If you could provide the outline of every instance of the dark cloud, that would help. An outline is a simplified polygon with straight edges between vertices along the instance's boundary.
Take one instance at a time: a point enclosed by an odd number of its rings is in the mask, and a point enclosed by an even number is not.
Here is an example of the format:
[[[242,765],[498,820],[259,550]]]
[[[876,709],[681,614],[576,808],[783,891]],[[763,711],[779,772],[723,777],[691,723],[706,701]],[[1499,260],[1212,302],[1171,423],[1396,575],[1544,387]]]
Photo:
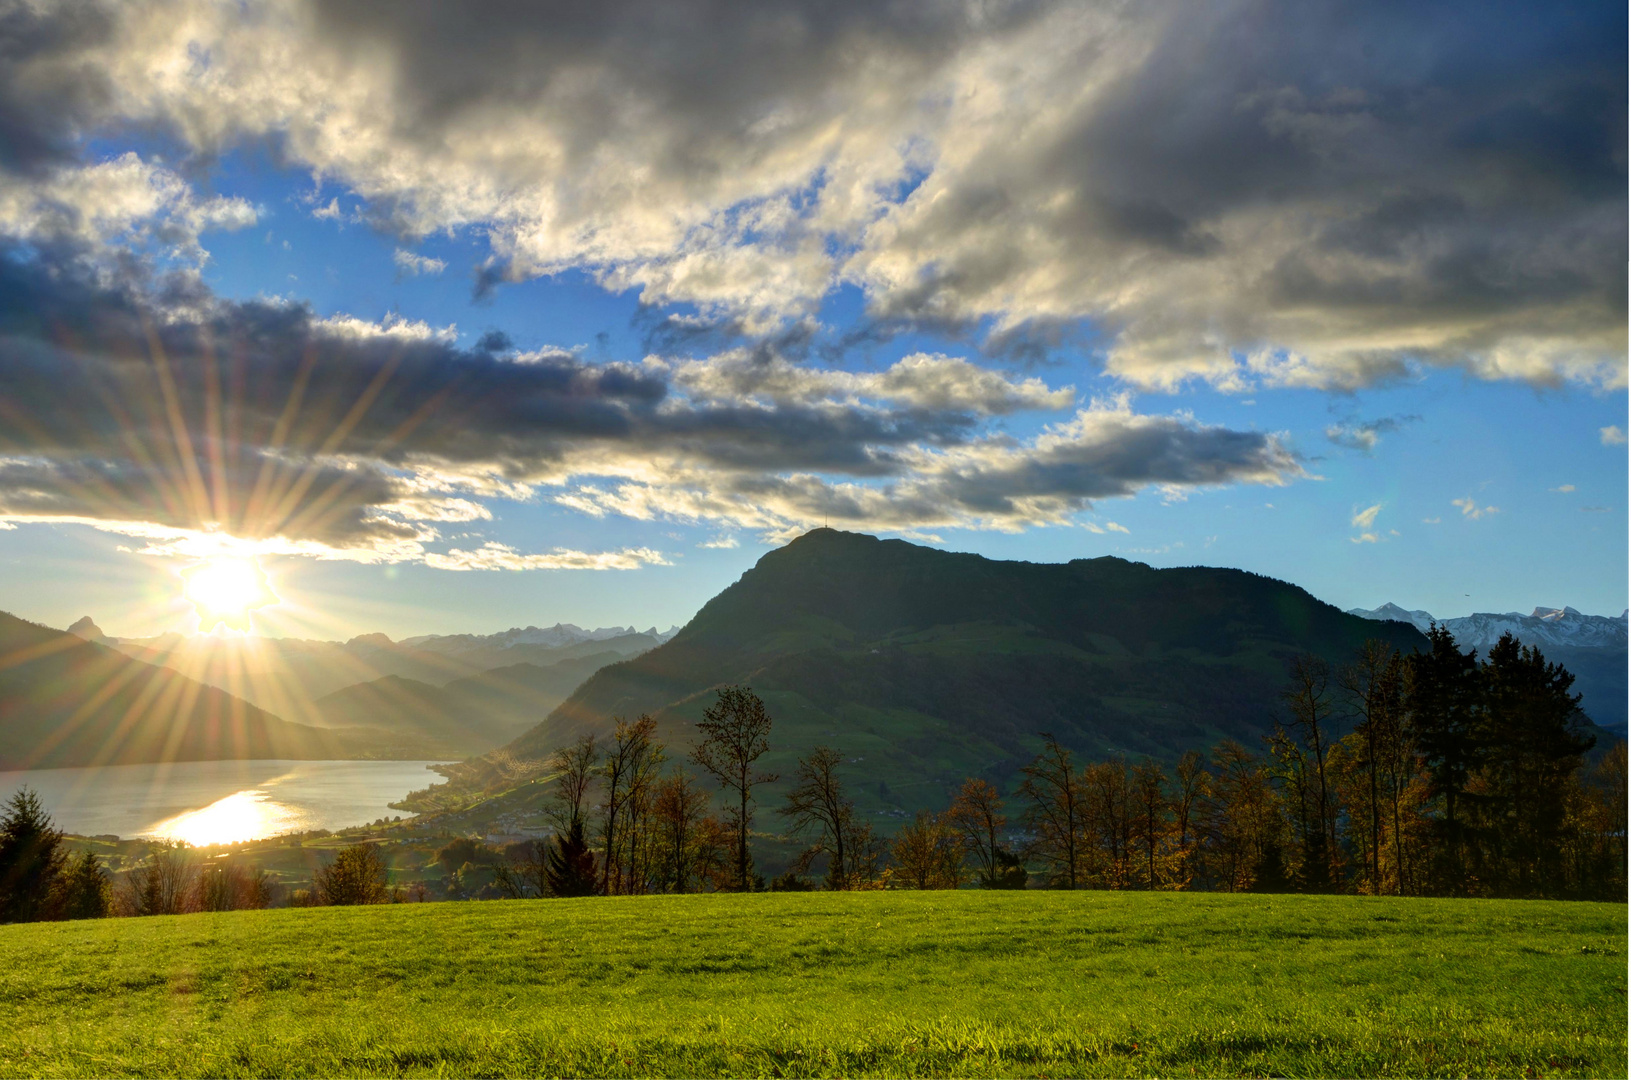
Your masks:
[[[1366,421],[1351,419],[1338,422],[1326,427],[1326,436],[1334,444],[1367,453],[1374,449],[1381,435],[1399,431],[1405,426],[1422,420],[1421,416],[1414,414],[1403,414]]]

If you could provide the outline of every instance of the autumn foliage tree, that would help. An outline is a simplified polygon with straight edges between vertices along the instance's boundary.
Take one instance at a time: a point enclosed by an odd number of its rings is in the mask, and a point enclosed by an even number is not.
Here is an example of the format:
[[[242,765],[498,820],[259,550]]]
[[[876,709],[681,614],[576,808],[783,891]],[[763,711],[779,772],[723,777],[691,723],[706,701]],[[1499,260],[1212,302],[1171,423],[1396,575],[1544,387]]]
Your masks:
[[[755,764],[769,749],[768,738],[772,723],[762,701],[746,686],[726,686],[717,691],[717,700],[705,710],[703,719],[696,724],[702,738],[692,752],[692,760],[712,777],[734,802],[727,809],[727,822],[735,834],[735,874],[732,884],[736,889],[747,890],[752,885],[749,837],[753,816],[755,787],[778,781],[778,775],[757,769]]]

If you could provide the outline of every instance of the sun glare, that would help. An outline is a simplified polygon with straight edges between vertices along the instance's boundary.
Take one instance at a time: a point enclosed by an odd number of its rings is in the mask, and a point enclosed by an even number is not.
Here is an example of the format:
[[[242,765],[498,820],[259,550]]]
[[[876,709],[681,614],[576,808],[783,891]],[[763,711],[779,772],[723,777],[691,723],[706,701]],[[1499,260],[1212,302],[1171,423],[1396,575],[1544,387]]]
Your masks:
[[[299,827],[302,823],[302,815],[298,810],[268,799],[262,790],[245,790],[223,798],[203,808],[178,815],[155,826],[151,834],[162,839],[197,846],[233,843],[267,837]]]
[[[278,602],[265,572],[253,558],[216,557],[183,571],[186,598],[194,604],[200,619],[200,632],[206,633],[221,625],[244,631],[251,630],[250,615],[252,611]]]

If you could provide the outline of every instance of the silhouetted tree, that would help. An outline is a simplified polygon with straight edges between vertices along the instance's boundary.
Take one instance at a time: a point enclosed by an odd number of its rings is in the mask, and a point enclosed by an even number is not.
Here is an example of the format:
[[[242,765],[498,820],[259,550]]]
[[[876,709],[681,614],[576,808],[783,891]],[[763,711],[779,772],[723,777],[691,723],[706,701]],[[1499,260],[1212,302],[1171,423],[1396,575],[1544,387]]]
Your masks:
[[[33,789],[25,787],[12,796],[0,821],[0,922],[28,922],[52,917],[51,899],[66,860],[61,832],[54,828],[50,817]]]
[[[772,723],[761,700],[745,686],[726,686],[717,691],[717,701],[707,708],[697,726],[703,737],[692,753],[692,760],[714,778],[722,789],[734,793],[737,802],[727,809],[727,822],[736,834],[736,874],[734,887],[745,891],[752,887],[751,860],[748,842],[754,806],[753,789],[758,785],[775,782],[779,778],[776,774],[754,770],[754,763],[769,750],[768,737]]]
[[[1181,862],[1181,855],[1176,855],[1172,842],[1173,838],[1172,813],[1166,790],[1168,778],[1160,765],[1152,761],[1145,761],[1133,767],[1131,789],[1133,810],[1132,823],[1142,870],[1138,884],[1145,889],[1157,889],[1172,882],[1174,862]]]
[[[569,746],[554,750],[548,761],[548,767],[556,773],[555,785],[544,810],[560,832],[569,833],[574,822],[582,824],[585,819],[585,807],[598,772],[599,748],[594,734],[585,734]]]
[[[1076,773],[1070,752],[1050,734],[1042,733],[1044,748],[1029,765],[1023,767],[1020,793],[1028,800],[1024,818],[1032,830],[1031,853],[1053,868],[1053,884],[1072,890],[1082,884],[1084,867],[1082,856],[1085,809],[1080,777]]]
[[[604,853],[602,891],[607,895],[645,891],[647,826],[658,771],[666,756],[662,745],[654,740],[655,721],[643,714],[633,724],[618,717],[615,732],[602,767],[602,848]]]
[[[584,836],[583,822],[580,818],[572,823],[565,835],[557,833],[552,842],[547,858],[546,877],[549,896],[566,898],[588,896],[596,891],[598,879],[593,852],[589,849]]]
[[[1184,753],[1180,758],[1174,772],[1174,788],[1170,806],[1173,824],[1177,837],[1178,868],[1174,874],[1174,883],[1181,888],[1187,888],[1195,871],[1196,817],[1210,793],[1211,774],[1205,769],[1205,758],[1200,752],[1192,750]]]
[[[362,905],[388,903],[392,898],[388,885],[388,870],[377,844],[362,843],[342,848],[332,860],[317,871],[314,881],[315,890],[323,904],[337,906]]]
[[[659,876],[662,887],[678,893],[688,892],[707,870],[720,864],[719,838],[723,827],[707,813],[709,799],[706,792],[697,787],[691,774],[681,768],[660,782],[656,790],[653,809],[658,851]]]
[[[972,855],[976,869],[976,880],[985,888],[993,887],[1000,871],[997,853],[1000,849],[1000,839],[1007,822],[1003,812],[1004,804],[996,788],[985,780],[970,778],[965,781],[947,813],[947,820],[961,835],[965,851]]]
[[[1480,763],[1479,719],[1482,695],[1475,650],[1462,654],[1449,630],[1436,624],[1428,630],[1429,650],[1412,654],[1407,664],[1405,699],[1409,735],[1423,760],[1429,781],[1429,797],[1441,800],[1444,808],[1437,819],[1436,865],[1432,869],[1433,891],[1458,893],[1466,890],[1462,805],[1469,778]]]
[[[115,891],[115,904],[122,914],[135,916],[180,914],[189,910],[196,897],[195,883],[198,874],[190,853],[184,846],[157,846],[151,850],[146,860],[127,871]]]
[[[799,761],[794,775],[795,785],[785,796],[785,804],[776,811],[788,819],[795,836],[814,831],[816,840],[806,851],[800,862],[805,865],[819,854],[827,857],[827,886],[835,890],[849,887],[856,853],[852,848],[855,829],[853,802],[845,796],[837,768],[842,759],[832,748],[819,746]]]
[[[272,898],[272,889],[270,879],[264,870],[236,865],[215,863],[201,868],[194,886],[196,897],[190,908],[199,911],[223,911],[261,909],[269,906]]]
[[[1302,887],[1312,891],[1329,890],[1336,879],[1336,817],[1329,772],[1329,758],[1334,742],[1330,728],[1334,712],[1328,664],[1317,656],[1301,655],[1291,663],[1291,684],[1283,696],[1292,720],[1289,725],[1277,721],[1268,742],[1279,767],[1278,775],[1289,789],[1292,805],[1297,816],[1299,849],[1299,880]],[[1276,839],[1275,853],[1281,850]]]

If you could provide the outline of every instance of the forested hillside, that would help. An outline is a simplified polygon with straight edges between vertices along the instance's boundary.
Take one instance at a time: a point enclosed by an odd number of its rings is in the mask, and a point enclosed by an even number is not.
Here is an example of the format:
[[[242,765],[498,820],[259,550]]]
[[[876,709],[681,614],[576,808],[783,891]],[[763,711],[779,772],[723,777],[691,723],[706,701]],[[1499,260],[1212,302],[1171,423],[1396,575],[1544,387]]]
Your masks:
[[[608,731],[612,717],[652,713],[668,743],[685,745],[713,686],[741,681],[763,696],[776,721],[774,766],[825,742],[849,756],[863,798],[908,809],[940,801],[948,787],[973,774],[1004,784],[1036,751],[1041,730],[1094,758],[1121,752],[1167,759],[1230,737],[1255,745],[1279,714],[1288,661],[1302,651],[1345,663],[1367,637],[1378,637],[1409,653],[1425,643],[1413,626],[1354,618],[1287,583],[1240,571],[1198,567],[1161,570],[1111,557],[1056,564],[1005,562],[823,528],[772,552],[706,606],[668,644],[596,673],[542,723],[507,748],[514,757],[536,760],[583,731]]]

